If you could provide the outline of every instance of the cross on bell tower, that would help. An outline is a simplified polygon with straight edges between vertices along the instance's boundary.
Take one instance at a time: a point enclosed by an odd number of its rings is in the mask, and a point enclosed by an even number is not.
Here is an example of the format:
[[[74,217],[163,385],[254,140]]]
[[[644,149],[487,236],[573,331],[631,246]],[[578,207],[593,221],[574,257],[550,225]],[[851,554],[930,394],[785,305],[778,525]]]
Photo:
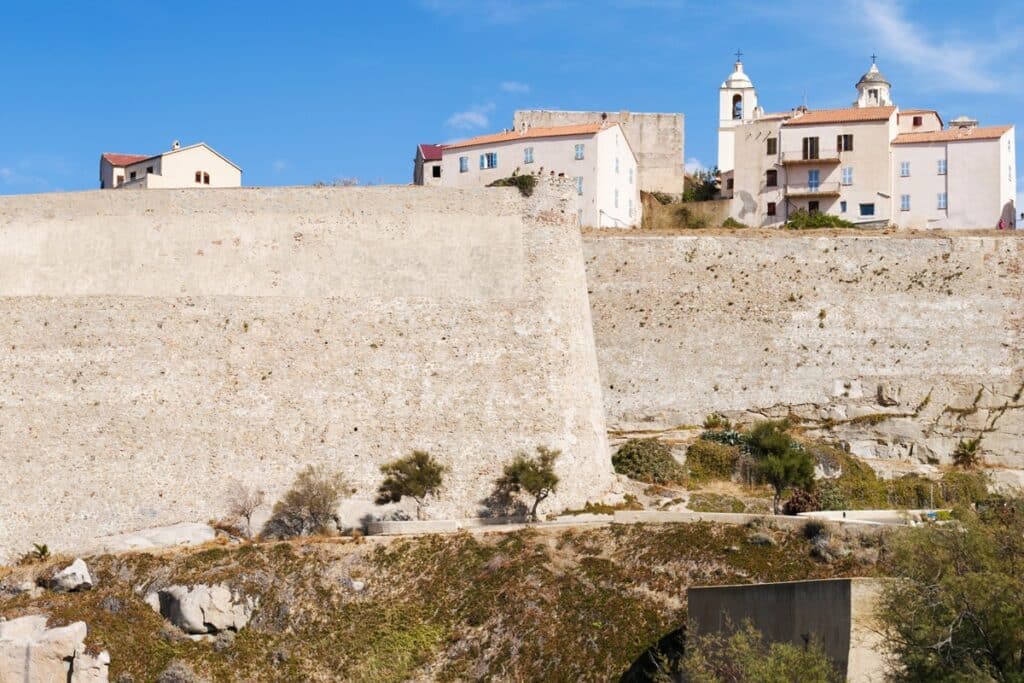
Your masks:
[[[742,60],[741,59],[743,55],[742,51],[738,49],[736,53],[735,52],[737,62],[741,62]]]

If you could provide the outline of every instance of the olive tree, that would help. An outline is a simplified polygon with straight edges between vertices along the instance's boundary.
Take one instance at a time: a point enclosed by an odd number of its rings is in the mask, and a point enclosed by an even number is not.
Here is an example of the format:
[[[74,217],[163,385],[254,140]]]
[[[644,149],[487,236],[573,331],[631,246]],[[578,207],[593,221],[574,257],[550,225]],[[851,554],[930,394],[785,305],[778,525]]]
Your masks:
[[[416,502],[417,519],[422,519],[422,506],[428,497],[435,496],[441,487],[446,468],[438,462],[426,451],[414,450],[410,455],[382,465],[381,470],[385,478],[378,491],[377,504],[398,502],[404,497],[412,498]]]
[[[559,480],[553,465],[562,452],[539,445],[535,458],[522,453],[518,454],[514,461],[505,466],[503,474],[497,481],[498,490],[513,494],[525,493],[533,498],[529,514],[531,519],[537,520],[537,509],[541,502],[556,490]]]

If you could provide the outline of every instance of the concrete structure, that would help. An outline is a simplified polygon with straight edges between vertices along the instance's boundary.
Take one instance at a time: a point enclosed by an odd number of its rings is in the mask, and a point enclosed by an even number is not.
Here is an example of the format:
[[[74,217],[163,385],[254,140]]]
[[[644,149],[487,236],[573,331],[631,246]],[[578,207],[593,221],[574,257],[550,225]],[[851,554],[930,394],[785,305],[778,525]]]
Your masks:
[[[419,144],[414,159],[414,169],[413,184],[420,185],[436,186],[441,184],[441,175],[442,147],[434,144]]]
[[[514,188],[464,190],[449,188],[292,188],[162,192],[92,192],[0,197],[0,377],[0,466],[6,491],[0,498],[0,562],[45,541],[55,553],[84,544],[97,536],[222,516],[233,480],[264,489],[275,501],[308,463],[343,471],[364,511],[343,520],[351,524],[373,509],[382,464],[416,448],[428,450],[449,467],[442,496],[425,510],[431,518],[477,516],[505,462],[542,444],[561,449],[559,490],[545,505],[556,511],[599,499],[612,482],[578,227],[569,182],[556,191],[543,183],[526,199]]]
[[[650,435],[682,425],[699,425],[710,412],[745,421],[794,414],[844,442],[886,475],[909,463],[949,463],[959,440],[982,435],[983,459],[993,468],[1024,468],[1024,323],[1020,303],[1024,295],[1024,240],[1013,233],[996,236],[889,235],[820,237],[786,231],[772,238],[740,233],[730,236],[615,235],[594,231],[585,236],[588,287],[609,429]]]
[[[224,188],[241,186],[242,169],[203,142],[183,147],[176,140],[169,151],[152,156],[105,153],[100,158],[100,189],[127,188],[150,189],[193,188]]]
[[[739,625],[748,620],[770,642],[790,643],[803,648],[810,640],[818,643],[835,666],[842,680],[852,683],[884,683],[889,672],[885,659],[887,650],[875,612],[885,582],[881,580],[854,578],[732,586],[692,587],[687,590],[688,635],[714,633]]]
[[[594,112],[543,110],[522,110],[515,112],[513,126],[514,130],[521,130],[524,126],[533,128],[572,125],[619,123],[637,159],[640,190],[644,192],[660,192],[679,197],[684,189],[684,168],[685,116],[680,113]]]
[[[978,128],[969,121],[945,130],[937,111],[914,109],[901,110],[892,102],[891,85],[874,62],[857,84],[858,98],[851,109],[811,110],[801,107],[785,113],[765,114],[757,105],[756,93],[740,62],[720,90],[719,166],[723,171],[723,195],[733,200],[732,217],[750,226],[779,227],[795,212],[829,213],[855,223],[876,226],[895,225],[902,228],[990,228],[1015,226],[1015,134],[1013,126]]]
[[[591,227],[630,228],[639,226],[643,217],[637,173],[637,161],[620,125],[595,123],[546,128],[528,127],[443,145],[441,185],[464,188],[486,186],[496,180],[516,175],[569,178],[575,183],[577,198],[576,215],[581,225]]]

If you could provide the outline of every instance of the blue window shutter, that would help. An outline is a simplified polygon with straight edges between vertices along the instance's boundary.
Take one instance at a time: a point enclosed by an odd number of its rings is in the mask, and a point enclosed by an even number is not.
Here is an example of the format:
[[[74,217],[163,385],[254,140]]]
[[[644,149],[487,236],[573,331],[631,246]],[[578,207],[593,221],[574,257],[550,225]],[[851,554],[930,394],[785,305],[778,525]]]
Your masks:
[[[493,157],[494,165],[495,169],[498,165],[498,158],[497,153],[494,153]]]
[[[480,158],[480,169],[484,169],[485,165],[485,155],[481,153]]]

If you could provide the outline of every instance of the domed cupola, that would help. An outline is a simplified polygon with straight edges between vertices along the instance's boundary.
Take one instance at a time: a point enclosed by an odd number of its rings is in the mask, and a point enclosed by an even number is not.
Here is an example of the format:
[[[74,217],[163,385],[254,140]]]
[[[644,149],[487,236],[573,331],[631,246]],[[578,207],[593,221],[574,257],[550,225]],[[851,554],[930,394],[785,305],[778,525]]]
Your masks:
[[[891,84],[878,68],[873,55],[871,68],[861,77],[856,86],[858,91],[857,107],[866,107],[889,106],[893,104],[891,96]]]

